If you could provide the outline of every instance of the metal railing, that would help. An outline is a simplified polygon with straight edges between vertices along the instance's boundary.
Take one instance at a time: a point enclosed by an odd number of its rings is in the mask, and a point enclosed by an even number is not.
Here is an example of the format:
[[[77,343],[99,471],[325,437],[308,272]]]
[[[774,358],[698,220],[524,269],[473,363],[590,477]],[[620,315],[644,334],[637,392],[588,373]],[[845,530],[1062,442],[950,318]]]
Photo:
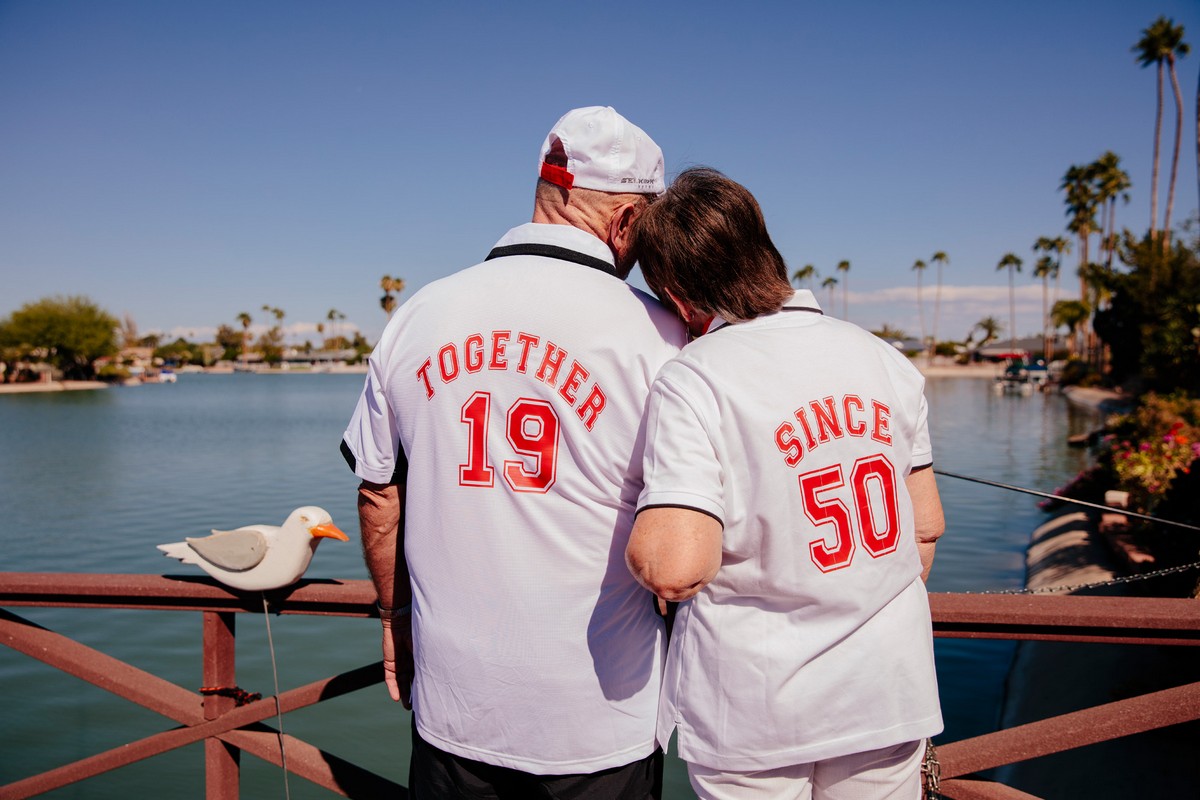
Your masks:
[[[237,613],[263,613],[259,595],[235,593],[207,578],[55,573],[0,573],[0,643],[160,714],[180,725],[117,748],[0,786],[0,800],[31,797],[194,742],[204,741],[207,798],[229,800],[239,797],[240,753],[244,751],[282,767],[292,773],[346,797],[406,797],[406,790],[398,784],[264,724],[264,720],[370,686],[383,680],[379,661],[281,693],[271,697],[239,705],[234,697],[198,694],[40,626],[5,609],[21,607],[203,611],[203,681],[207,687],[235,686],[235,621]],[[931,599],[935,635],[942,637],[1200,646],[1200,601],[1180,599],[1062,596],[932,594]],[[992,768],[1200,718],[1200,682],[1137,696],[939,746],[942,796],[958,800],[1025,798],[1032,796],[1001,784],[971,777]],[[307,581],[266,595],[274,613],[326,615],[361,618],[375,616],[373,587],[365,580],[331,581]]]

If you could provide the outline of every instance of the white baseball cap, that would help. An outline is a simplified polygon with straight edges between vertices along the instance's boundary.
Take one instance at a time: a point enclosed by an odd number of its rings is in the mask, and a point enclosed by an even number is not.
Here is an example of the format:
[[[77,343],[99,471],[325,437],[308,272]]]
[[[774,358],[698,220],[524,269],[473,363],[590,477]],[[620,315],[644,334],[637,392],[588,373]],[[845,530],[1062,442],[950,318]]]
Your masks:
[[[592,106],[571,110],[558,120],[545,139],[539,157],[539,174],[541,178],[567,189],[578,187],[612,193],[662,194],[665,190],[664,159],[661,149],[646,133],[623,117],[611,107]]]

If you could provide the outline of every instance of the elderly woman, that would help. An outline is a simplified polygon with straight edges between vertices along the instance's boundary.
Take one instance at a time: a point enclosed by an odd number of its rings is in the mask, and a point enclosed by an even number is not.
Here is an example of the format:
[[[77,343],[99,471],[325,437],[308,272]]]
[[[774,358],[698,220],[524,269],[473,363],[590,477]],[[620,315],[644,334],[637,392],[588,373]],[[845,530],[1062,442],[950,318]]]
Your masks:
[[[681,601],[670,647],[659,717],[660,744],[678,728],[678,749],[700,798],[918,798],[924,739],[941,731],[928,601],[924,584],[944,522],[933,472],[922,375],[894,348],[852,324],[823,315],[811,291],[793,291],[757,203],[747,189],[710,168],[686,170],[636,224],[633,244],[646,281],[665,303],[675,308],[697,339],[660,370],[651,391],[646,420],[645,484],[626,560],[640,582],[665,601]]]

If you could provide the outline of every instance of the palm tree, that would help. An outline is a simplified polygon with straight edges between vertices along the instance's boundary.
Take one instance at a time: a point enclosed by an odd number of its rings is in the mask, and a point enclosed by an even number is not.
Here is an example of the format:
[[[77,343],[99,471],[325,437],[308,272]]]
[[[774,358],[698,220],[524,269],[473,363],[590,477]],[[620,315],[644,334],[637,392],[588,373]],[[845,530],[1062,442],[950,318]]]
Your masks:
[[[1161,130],[1162,122],[1164,64],[1169,65],[1176,102],[1176,138],[1166,217],[1163,230],[1168,233],[1182,124],[1182,102],[1174,66],[1176,55],[1183,56],[1189,52],[1189,46],[1182,41],[1183,27],[1174,25],[1172,20],[1161,16],[1142,32],[1143,36],[1132,48],[1140,65],[1146,67],[1152,64],[1157,66],[1157,91],[1156,114],[1152,168],[1150,232],[1152,239],[1156,231]]]
[[[912,265],[912,270],[916,272],[917,276],[917,302],[921,341],[923,347],[926,342],[925,333],[925,326],[923,313],[922,294],[922,277],[927,265],[924,261],[919,259]]]
[[[1091,262],[1088,257],[1090,236],[1095,227],[1096,201],[1094,181],[1095,164],[1086,166],[1072,165],[1065,174],[1060,186],[1066,193],[1067,213],[1069,217],[1068,230],[1078,235],[1080,244],[1078,275],[1080,279],[1080,300],[1091,309],[1088,297],[1088,289],[1085,277],[1086,265]],[[1085,334],[1087,326],[1085,322]]]
[[[1059,280],[1061,276],[1061,263],[1063,255],[1070,252],[1071,245],[1069,240],[1061,236],[1050,238],[1041,235],[1036,241],[1033,247],[1035,253],[1042,253],[1048,256],[1053,254],[1055,265],[1053,276],[1055,281],[1055,286],[1052,304],[1059,300]]]
[[[1068,329],[1068,352],[1070,357],[1074,357],[1079,352],[1078,342],[1083,326],[1090,314],[1090,310],[1085,302],[1077,300],[1060,300],[1051,307],[1050,316],[1051,321],[1055,328],[1064,327]]]
[[[381,306],[389,318],[397,305],[396,299],[392,296],[392,292],[400,293],[404,290],[405,282],[402,278],[394,278],[385,274],[380,281],[380,288],[384,291],[384,295],[380,299]]]
[[[1058,270],[1058,263],[1048,255],[1043,255],[1036,262],[1033,273],[1034,277],[1041,279],[1043,284],[1042,300],[1043,322],[1043,358],[1048,364],[1051,359],[1052,349],[1050,341],[1051,337],[1049,327],[1050,323],[1048,297],[1048,281],[1051,276],[1057,276]]]
[[[1128,204],[1131,184],[1128,174],[1120,168],[1120,158],[1113,152],[1107,151],[1092,165],[1095,200],[1102,212],[1102,229],[1101,249],[1105,256],[1105,265],[1111,268],[1117,237],[1115,230],[1115,210],[1117,198],[1121,198]],[[1107,215],[1103,213],[1107,205]]]
[[[271,306],[264,304],[261,309],[265,312],[271,313],[276,318],[276,327],[281,327],[281,323],[285,316],[285,311],[280,308]]]
[[[829,291],[829,305],[831,309],[834,302],[834,290],[838,283],[838,279],[832,276],[828,276],[822,282],[821,286]]]
[[[838,263],[836,268],[838,272],[843,273],[842,286],[843,308],[843,319],[848,320],[848,300],[847,296],[848,288],[848,273],[851,267],[849,260],[843,260]]]
[[[1023,261],[1011,252],[1005,254],[997,265],[997,271],[1007,269],[1009,274],[1010,316],[1010,350],[1015,349],[1015,292],[1014,277],[1016,272],[1020,272]]]
[[[251,316],[246,312],[242,312],[237,315],[236,319],[241,323],[243,329],[242,342],[242,355],[243,365],[248,361],[248,331],[252,321]]]
[[[327,312],[326,319],[330,324],[330,338],[336,346],[340,347],[340,342],[338,336],[338,326],[335,324],[346,317],[340,312],[336,308],[332,308]]]
[[[808,287],[811,291],[813,279],[818,275],[815,266],[811,264],[806,264],[805,266],[797,270],[792,274],[791,279],[792,283],[798,288],[802,288],[802,284],[808,282]]]
[[[984,347],[989,343],[997,338],[1002,326],[998,319],[993,316],[988,316],[978,321],[972,330],[972,332],[977,329],[982,331],[984,335],[979,345],[980,348]],[[971,339],[970,334],[967,339]]]
[[[949,264],[949,259],[947,254],[943,251],[937,251],[931,257],[931,263],[937,264],[937,269],[935,297],[935,304],[932,324],[931,335],[933,341],[932,345],[935,353],[937,344],[937,333],[940,311],[940,299],[942,284],[942,277],[943,267]]]
[[[1183,120],[1182,97],[1175,66],[1176,56],[1182,57],[1187,55],[1191,48],[1182,40],[1184,31],[1183,26],[1172,26],[1168,23],[1165,39],[1165,56],[1172,85],[1176,112],[1176,124],[1167,201],[1163,229],[1165,235],[1164,244],[1169,243],[1171,232],[1170,222],[1173,209],[1178,163],[1180,151]]]

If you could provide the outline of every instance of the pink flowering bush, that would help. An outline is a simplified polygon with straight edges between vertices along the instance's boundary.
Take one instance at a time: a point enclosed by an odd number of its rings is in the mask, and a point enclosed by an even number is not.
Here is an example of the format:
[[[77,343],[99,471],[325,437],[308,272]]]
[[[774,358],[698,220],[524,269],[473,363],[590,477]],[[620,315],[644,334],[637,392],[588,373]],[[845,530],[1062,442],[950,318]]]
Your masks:
[[[1167,496],[1179,476],[1189,474],[1195,461],[1200,455],[1200,402],[1181,395],[1162,396],[1148,394],[1135,412],[1110,420],[1110,435],[1106,437],[1108,448],[1107,460],[1117,482],[1117,488],[1130,492],[1133,507],[1149,513]]]

